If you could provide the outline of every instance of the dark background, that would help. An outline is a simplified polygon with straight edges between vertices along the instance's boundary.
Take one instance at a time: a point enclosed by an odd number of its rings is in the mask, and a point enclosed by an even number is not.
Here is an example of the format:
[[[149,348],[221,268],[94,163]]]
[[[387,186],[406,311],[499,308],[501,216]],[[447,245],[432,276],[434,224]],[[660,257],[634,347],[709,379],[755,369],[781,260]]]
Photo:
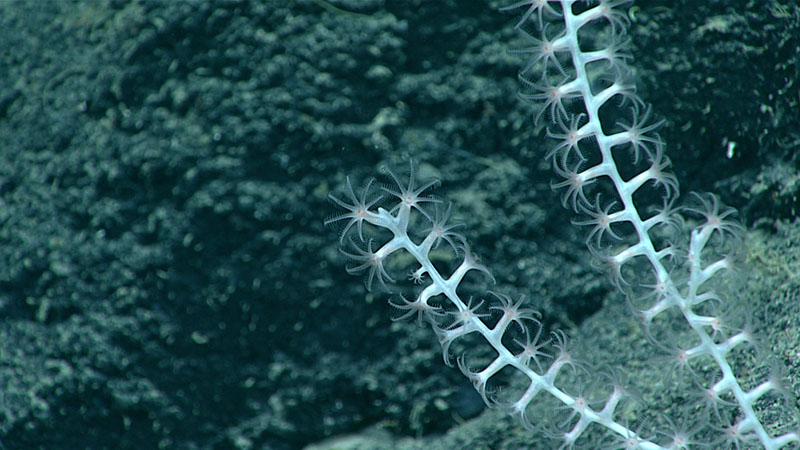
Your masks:
[[[519,58],[505,49],[522,43],[512,28],[516,17],[496,12],[503,2],[442,0],[168,1],[0,1],[0,442],[4,448],[141,448],[291,449],[340,435],[339,448],[536,448],[549,444],[493,410],[466,424],[483,406],[462,374],[444,366],[431,330],[389,320],[394,313],[380,293],[366,294],[362,280],[346,274],[336,231],[322,225],[334,211],[326,195],[343,190],[346,174],[360,184],[386,167],[404,170],[410,157],[418,163],[421,177],[442,179],[438,195],[455,203],[454,212],[473,248],[497,277],[499,291],[526,296],[550,327],[565,329],[579,348],[600,361],[623,361],[653,405],[676,402],[648,377],[659,370],[621,298],[592,267],[580,233],[548,184],[555,178],[543,157],[548,148],[543,129],[530,123],[535,110],[516,99]],[[799,72],[800,10],[793,1],[703,1],[638,1],[629,30],[639,95],[667,122],[661,131],[683,191],[712,191],[738,209],[750,229],[743,251],[741,297],[752,307],[765,343],[786,367],[795,400],[799,391],[798,334],[800,315],[800,226],[796,220],[800,190]],[[732,158],[725,157],[727,142],[737,142]]]

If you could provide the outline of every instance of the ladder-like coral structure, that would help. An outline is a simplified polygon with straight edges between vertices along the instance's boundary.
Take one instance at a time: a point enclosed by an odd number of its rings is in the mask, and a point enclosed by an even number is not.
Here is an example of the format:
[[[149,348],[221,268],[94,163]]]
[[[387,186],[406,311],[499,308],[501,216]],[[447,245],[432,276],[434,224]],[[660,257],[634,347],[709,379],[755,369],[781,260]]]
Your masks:
[[[736,211],[721,206],[714,195],[696,195],[697,208],[673,208],[679,187],[664,151],[664,144],[656,132],[662,121],[651,121],[651,109],[636,94],[625,52],[627,16],[621,8],[630,0],[600,0],[591,2],[530,0],[516,3],[504,9],[524,11],[516,27],[530,44],[514,51],[529,57],[519,76],[522,85],[521,98],[539,104],[538,121],[547,113],[550,123],[548,134],[556,143],[548,155],[557,174],[563,179],[552,186],[563,191],[563,203],[588,217],[575,223],[592,227],[586,240],[593,254],[607,266],[616,285],[620,287],[653,342],[653,322],[664,313],[678,311],[695,337],[691,346],[671,348],[679,367],[691,368],[692,361],[710,357],[718,369],[713,382],[700,383],[715,412],[722,403],[734,404],[738,410],[732,423],[713,425],[722,431],[718,441],[739,447],[758,443],[771,450],[799,440],[796,431],[771,438],[752,407],[761,397],[784,393],[779,380],[774,375],[749,390],[743,388],[728,360],[737,346],[757,346],[745,309],[735,307],[713,288],[718,278],[732,267],[729,242],[743,232],[742,226],[730,219]],[[680,212],[700,217],[702,223],[692,230],[687,246],[680,233],[685,218]],[[660,208],[652,208],[653,201],[659,201]]]
[[[413,261],[409,278],[420,287],[413,296],[399,296],[389,302],[401,312],[399,319],[415,317],[433,328],[442,346],[445,364],[452,365],[451,352],[455,346],[489,344],[491,356],[467,359],[462,352],[456,362],[488,405],[502,405],[526,426],[561,440],[561,448],[574,448],[592,423],[609,429],[613,448],[681,449],[700,444],[722,447],[777,449],[800,440],[795,431],[770,434],[754,405],[767,398],[786,396],[777,370],[758,382],[739,380],[730,361],[745,348],[761,352],[745,310],[725,298],[718,288],[733,266],[731,253],[744,228],[733,220],[735,210],[721,206],[716,196],[694,194],[695,207],[675,208],[679,186],[657,131],[662,122],[652,120],[652,110],[637,96],[626,60],[627,14],[621,9],[630,0],[522,0],[503,9],[523,12],[516,26],[528,43],[511,51],[528,57],[519,77],[523,86],[520,97],[538,106],[537,120],[548,120],[548,133],[554,144],[547,155],[560,179],[552,187],[562,191],[562,203],[583,216],[575,223],[589,228],[587,241],[591,254],[608,268],[614,283],[624,294],[651,342],[666,352],[664,371],[679,373],[678,381],[691,380],[680,388],[700,399],[685,406],[694,426],[657,432],[663,439],[648,436],[621,417],[619,405],[630,396],[615,367],[609,370],[588,369],[568,348],[564,333],[544,334],[539,313],[497,292],[478,302],[464,295],[466,280],[473,272],[491,277],[489,270],[474,257],[465,239],[449,221],[451,210],[428,193],[438,182],[417,185],[413,163],[407,183],[390,173],[396,185],[376,193],[371,180],[358,195],[347,178],[348,201],[332,195],[331,200],[346,211],[326,222],[343,223],[342,252],[353,261],[347,272],[367,274],[367,289],[394,284],[390,260]],[[531,406],[540,401],[550,401],[552,420],[530,416]],[[516,383],[503,383],[508,372],[523,377],[523,389],[494,389],[499,384],[508,387]],[[690,339],[669,340],[677,322]],[[395,197],[391,205],[383,203],[384,197]]]
[[[400,252],[408,253],[418,265],[411,273],[409,278],[422,287],[412,301],[400,296],[389,302],[402,312],[398,319],[416,317],[433,328],[441,343],[445,363],[452,365],[450,350],[454,343],[470,335],[479,335],[494,351],[494,357],[475,370],[465,356],[459,356],[457,363],[462,372],[469,378],[487,405],[500,404],[530,429],[541,428],[528,415],[530,404],[542,395],[550,395],[562,405],[558,412],[557,425],[542,430],[551,435],[559,435],[567,447],[571,447],[592,423],[597,423],[615,432],[621,442],[635,438],[642,449],[663,448],[657,444],[638,438],[636,432],[614,416],[617,407],[628,395],[622,383],[609,371],[589,383],[606,383],[608,395],[602,400],[586,391],[572,393],[560,386],[562,369],[581,370],[582,377],[589,377],[582,364],[569,351],[564,333],[556,332],[544,338],[538,312],[524,307],[522,299],[515,302],[505,295],[491,292],[488,300],[476,302],[461,297],[459,290],[469,272],[481,273],[493,279],[488,269],[475,258],[464,238],[453,230],[454,226],[447,223],[450,205],[443,214],[437,205],[434,209],[440,213],[433,215],[422,205],[426,203],[438,205],[437,200],[424,194],[435,182],[416,187],[414,180],[414,168],[412,162],[410,180],[406,185],[393,175],[399,189],[382,188],[399,200],[388,209],[374,206],[383,197],[371,194],[372,180],[358,196],[347,179],[349,202],[332,195],[332,201],[348,211],[327,220],[328,224],[344,221],[342,243],[347,239],[354,250],[342,250],[354,263],[347,270],[352,273],[367,273],[367,288],[373,288],[376,280],[384,289],[393,280],[387,272],[388,259]],[[489,383],[502,372],[510,369],[524,375],[528,386],[515,396],[492,391]],[[433,263],[431,253],[444,242],[448,245],[451,258],[459,261],[449,273],[444,273]],[[412,224],[427,228],[427,233],[414,242]],[[365,235],[377,235],[382,228],[390,233],[383,243]],[[671,444],[666,448],[680,448]]]

